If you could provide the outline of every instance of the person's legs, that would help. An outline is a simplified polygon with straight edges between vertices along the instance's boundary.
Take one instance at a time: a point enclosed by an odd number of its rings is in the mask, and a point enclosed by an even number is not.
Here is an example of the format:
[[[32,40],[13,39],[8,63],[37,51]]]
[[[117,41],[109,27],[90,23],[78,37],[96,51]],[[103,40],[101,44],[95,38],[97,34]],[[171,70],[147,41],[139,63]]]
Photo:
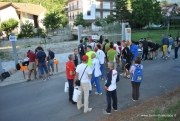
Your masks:
[[[111,101],[112,95],[112,91],[106,91],[107,101],[107,108],[106,110],[109,114],[111,111]]]
[[[52,70],[52,75],[54,72],[54,60],[52,58],[51,63],[50,65]]]
[[[117,97],[116,90],[114,90],[113,92],[112,90],[112,95],[113,107],[114,110],[117,110]]]
[[[104,64],[101,64],[100,66],[101,74],[102,72],[101,79],[104,79]]]
[[[31,80],[31,76],[32,70],[29,70],[28,76],[28,80]]]
[[[43,78],[44,79],[45,79],[44,68],[44,64],[42,63],[38,63],[38,67],[40,71],[41,75]]]
[[[47,76],[49,76],[49,74],[45,61],[43,64],[44,71],[45,71]]]
[[[85,83],[81,83],[82,87],[84,91],[84,112],[87,113],[85,112],[89,111],[89,105],[88,107],[89,103],[89,92],[90,86],[89,82]]]
[[[74,88],[73,82],[74,84],[73,80],[74,81],[73,79],[68,79],[69,87],[69,100],[72,101]]]
[[[136,89],[135,94],[135,100],[138,100],[139,98],[139,91],[140,83],[136,82],[135,82],[135,91]]]
[[[174,52],[175,50],[175,59],[179,58],[178,57],[178,52],[177,54],[178,50],[178,47],[175,47]]]
[[[82,105],[82,95],[84,90],[83,89],[81,84],[78,89],[80,92],[81,90],[81,92],[77,101],[77,108],[80,109]]]
[[[100,85],[99,78],[100,77],[95,77],[95,81],[96,87],[98,94],[101,94],[102,92]]]
[[[133,81],[131,81],[132,89],[132,99],[135,100],[135,92],[136,94],[135,90],[136,92],[135,87],[135,82]]]
[[[92,74],[91,82],[92,88],[93,86],[95,82],[94,70]],[[92,90],[91,91],[90,89],[89,94],[92,94]]]
[[[143,50],[145,51],[144,55],[145,53],[145,60],[147,60],[148,53],[148,49]]]

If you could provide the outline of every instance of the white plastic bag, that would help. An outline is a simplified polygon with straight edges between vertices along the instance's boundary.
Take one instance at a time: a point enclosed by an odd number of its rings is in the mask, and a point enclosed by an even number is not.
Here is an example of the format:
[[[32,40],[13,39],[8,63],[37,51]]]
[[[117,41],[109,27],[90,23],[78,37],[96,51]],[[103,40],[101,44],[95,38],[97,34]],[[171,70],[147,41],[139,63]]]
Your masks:
[[[78,99],[80,94],[81,94],[81,91],[77,89],[79,88],[77,87],[74,88],[73,97],[73,101],[76,102],[77,102]]]
[[[65,85],[64,92],[67,93],[69,89],[69,85],[68,82],[65,82]]]

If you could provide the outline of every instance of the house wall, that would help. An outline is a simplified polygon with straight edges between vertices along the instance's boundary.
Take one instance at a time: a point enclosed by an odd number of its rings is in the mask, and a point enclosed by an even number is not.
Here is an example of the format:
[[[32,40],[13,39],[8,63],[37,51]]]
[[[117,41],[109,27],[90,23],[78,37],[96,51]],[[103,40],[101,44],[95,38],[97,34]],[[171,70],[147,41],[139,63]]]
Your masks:
[[[43,20],[45,16],[45,12],[41,13],[38,17],[39,27],[45,29],[45,28],[42,23],[41,21]]]
[[[110,9],[110,2],[103,2],[103,8],[106,9]]]
[[[28,21],[34,25],[34,19],[32,14],[24,13],[22,13],[22,21],[24,24],[27,20]]]
[[[103,18],[108,17],[106,16],[110,15],[110,12],[103,12]]]
[[[18,21],[19,21],[19,17],[15,9],[11,6],[8,7],[4,9],[0,10],[0,20],[1,22],[5,20],[8,20],[9,18],[13,18],[17,20]],[[10,14],[9,15],[9,13],[10,13]]]

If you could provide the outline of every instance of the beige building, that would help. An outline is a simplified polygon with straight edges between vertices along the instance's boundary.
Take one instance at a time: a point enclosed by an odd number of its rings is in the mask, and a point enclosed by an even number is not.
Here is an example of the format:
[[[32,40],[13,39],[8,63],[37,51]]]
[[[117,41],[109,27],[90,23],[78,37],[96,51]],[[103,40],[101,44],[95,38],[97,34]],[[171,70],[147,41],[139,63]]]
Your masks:
[[[4,22],[2,21],[7,20],[10,18],[13,18],[17,20],[18,22],[19,20],[19,26],[18,31],[20,31],[20,23],[25,23],[26,20],[27,22],[27,20],[33,24],[35,28],[42,27],[40,28],[44,28],[44,27],[41,21],[44,17],[45,15],[46,9],[40,5],[31,4],[25,3],[18,3],[4,2],[0,2],[0,22]]]
[[[111,14],[111,9],[112,11],[115,1],[116,0],[68,0],[68,13],[69,25],[73,25],[74,20],[76,19],[76,15],[80,13],[83,13],[83,17],[85,20],[93,22],[94,21],[96,17],[103,18],[104,18]]]

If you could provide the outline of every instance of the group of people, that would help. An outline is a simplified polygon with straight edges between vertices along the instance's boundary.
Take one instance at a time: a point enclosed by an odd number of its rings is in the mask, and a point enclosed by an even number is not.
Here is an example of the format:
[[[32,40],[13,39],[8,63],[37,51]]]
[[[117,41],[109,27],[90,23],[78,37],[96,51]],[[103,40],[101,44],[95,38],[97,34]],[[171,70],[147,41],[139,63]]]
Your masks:
[[[47,49],[48,53],[48,57],[44,51],[44,50],[39,44],[38,47],[34,50],[36,51],[30,50],[27,52],[27,56],[29,59],[29,63],[28,68],[29,70],[28,77],[27,81],[31,81],[31,73],[34,72],[34,79],[38,78],[37,77],[37,73],[36,68],[38,68],[38,71],[39,77],[42,77],[42,80],[45,81],[48,79],[50,79],[50,75],[53,75],[54,71],[54,59],[55,55],[53,51],[49,48]],[[48,61],[48,65],[47,63]]]
[[[117,43],[110,42],[107,38],[102,45],[101,41],[94,42],[93,39],[90,39],[90,44],[88,45],[83,43],[88,41],[87,37],[84,41],[80,39],[80,43],[77,49],[74,49],[74,54],[70,54],[68,57],[69,60],[66,64],[66,72],[67,78],[69,85],[69,102],[72,102],[73,104],[77,104],[77,107],[80,111],[84,106],[84,113],[88,113],[88,112],[92,111],[92,108],[89,108],[89,95],[92,95],[92,88],[95,84],[97,92],[96,90],[95,94],[98,95],[102,95],[102,86],[105,87],[106,91],[107,101],[107,106],[106,110],[102,110],[104,114],[111,114],[111,109],[112,109],[117,112],[117,97],[116,90],[117,86],[116,84],[119,80],[119,72],[118,68],[120,65],[121,60],[122,62],[122,68],[124,72],[124,76],[128,78],[131,78],[132,83],[132,89],[133,91],[132,96],[132,100],[135,101],[139,99],[139,88],[141,81],[143,77],[142,69],[143,67],[141,64],[141,58],[138,57],[138,47],[133,40],[131,43],[128,41],[122,41],[122,44],[119,40]],[[81,93],[78,99],[77,103],[73,101],[73,95],[74,87],[77,86],[76,83],[77,80],[80,80],[80,85],[78,89],[82,92]],[[105,77],[104,69],[105,71],[105,66],[107,66],[109,70],[106,76]],[[100,80],[104,80],[104,85],[100,85]],[[82,104],[82,94],[84,94],[84,104]],[[138,68],[139,70],[140,68],[140,74],[136,72]],[[80,62],[78,62],[78,55],[80,58]],[[111,107],[111,100],[113,101],[112,108]],[[138,75],[138,77],[133,77],[133,75]]]

